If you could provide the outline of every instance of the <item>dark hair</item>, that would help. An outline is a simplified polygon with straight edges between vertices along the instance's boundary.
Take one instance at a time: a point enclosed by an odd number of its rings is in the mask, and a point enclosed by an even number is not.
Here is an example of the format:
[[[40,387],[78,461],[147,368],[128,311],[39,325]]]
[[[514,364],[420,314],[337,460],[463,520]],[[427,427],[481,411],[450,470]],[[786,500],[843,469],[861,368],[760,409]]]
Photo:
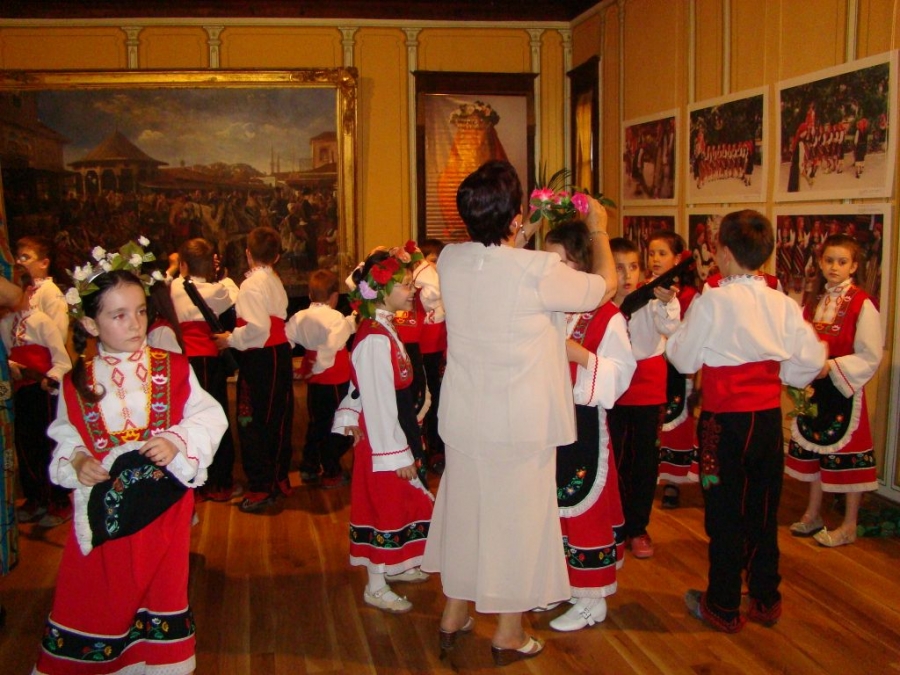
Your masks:
[[[571,221],[557,226],[548,232],[545,239],[546,244],[559,244],[564,250],[568,259],[575,263],[580,271],[592,272],[593,266],[593,254],[590,234],[586,225],[580,221]]]
[[[250,252],[251,256],[256,263],[266,265],[271,265],[275,263],[282,250],[280,234],[273,228],[266,226],[260,226],[255,228],[248,234],[247,241],[247,247]]]
[[[184,242],[178,249],[179,261],[186,264],[189,275],[203,278],[209,281],[214,281],[214,249],[211,243],[202,238],[193,238]]]
[[[637,254],[640,260],[640,251],[638,245],[634,242],[623,237],[615,237],[610,240],[610,247],[613,254],[632,253]]]
[[[672,230],[658,229],[651,233],[647,240],[648,246],[650,242],[657,240],[662,240],[666,242],[673,254],[677,257],[684,251],[686,247],[684,239],[678,234]]]
[[[40,235],[31,235],[19,238],[16,242],[16,248],[32,248],[37,255],[39,260],[48,259],[52,261],[53,243],[48,237]]]
[[[148,298],[148,327],[161,317],[172,330],[175,335],[177,342],[183,353],[186,352],[179,320],[172,300],[169,286],[163,282],[157,282],[150,287]]]
[[[457,192],[456,201],[458,210],[472,240],[486,245],[498,245],[509,236],[512,220],[522,212],[523,190],[514,167],[507,161],[492,160],[484,164],[464,179]]]
[[[124,270],[117,270],[102,273],[91,280],[99,290],[81,297],[84,316],[95,319],[100,309],[103,298],[109,290],[130,285],[138,286],[143,292],[144,287],[140,279],[131,272]],[[100,384],[100,392],[96,391],[88,385],[86,377],[86,369],[83,356],[88,340],[91,336],[80,321],[76,321],[73,326],[72,347],[78,356],[71,371],[72,382],[79,395],[88,402],[96,403],[105,395],[105,391]]]
[[[851,253],[852,261],[858,264],[862,261],[863,255],[862,247],[857,239],[844,233],[840,233],[830,235],[825,239],[821,246],[821,250],[820,259],[828,247],[842,247],[848,249]]]
[[[308,289],[309,297],[312,302],[327,302],[330,296],[338,291],[339,285],[338,277],[333,271],[326,269],[318,269],[311,273],[308,280]]]
[[[425,258],[432,254],[439,256],[445,246],[444,242],[439,239],[433,238],[429,238],[420,243],[420,248]]]
[[[724,216],[720,224],[717,244],[728,248],[739,265],[748,270],[758,270],[771,255],[774,250],[774,235],[770,221],[762,214],[754,210],[748,209],[732,212]]]
[[[370,254],[362,266],[355,269],[351,275],[352,280],[356,286],[367,277],[373,266],[391,257],[391,255],[388,250],[379,248]]]

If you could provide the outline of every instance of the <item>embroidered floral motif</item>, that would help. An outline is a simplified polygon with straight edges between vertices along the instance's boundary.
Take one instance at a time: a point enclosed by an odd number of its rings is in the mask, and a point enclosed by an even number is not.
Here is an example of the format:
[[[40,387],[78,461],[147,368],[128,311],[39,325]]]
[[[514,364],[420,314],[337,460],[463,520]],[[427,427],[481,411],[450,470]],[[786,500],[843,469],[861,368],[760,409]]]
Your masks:
[[[610,546],[591,549],[587,549],[577,548],[570,545],[567,538],[563,537],[563,542],[565,555],[568,566],[579,569],[590,570],[595,570],[617,565],[617,548],[615,544]]]
[[[719,472],[720,468],[717,452],[721,431],[721,426],[716,420],[715,415],[711,415],[705,419],[701,419],[701,432],[699,436],[701,440],[700,459],[700,481],[703,489],[708,489],[714,485],[720,484]]]
[[[369,527],[358,527],[351,524],[350,529],[350,537],[353,544],[369,545],[382,549],[399,549],[411,542],[426,539],[428,534],[429,523],[425,521],[412,523],[398,530],[392,531],[382,531]]]
[[[103,497],[106,514],[104,525],[106,532],[113,537],[120,529],[120,517],[119,510],[125,495],[126,489],[141,481],[149,480],[158,481],[166,477],[164,472],[160,469],[151,465],[125,470],[124,469],[113,483],[111,488]]]
[[[557,488],[557,498],[559,502],[569,499],[584,487],[584,480],[587,474],[587,471],[585,467],[579,467],[566,486]]]
[[[195,634],[195,626],[192,612],[189,608],[182,613],[162,615],[154,614],[146,610],[138,611],[131,628],[124,637],[99,636],[73,632],[48,620],[42,641],[43,649],[54,656],[84,662],[109,662],[119,658],[126,649],[140,641],[179,642]]]

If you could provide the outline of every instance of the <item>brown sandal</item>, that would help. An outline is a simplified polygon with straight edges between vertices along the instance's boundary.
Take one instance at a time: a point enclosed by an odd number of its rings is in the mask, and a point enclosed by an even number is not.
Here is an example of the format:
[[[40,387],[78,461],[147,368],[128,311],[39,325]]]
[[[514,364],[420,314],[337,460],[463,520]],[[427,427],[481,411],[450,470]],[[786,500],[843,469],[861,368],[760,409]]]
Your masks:
[[[439,628],[440,659],[443,659],[455,646],[458,637],[470,633],[474,628],[475,623],[473,617],[467,617],[466,621],[462,627],[455,631],[449,631]]]
[[[539,655],[542,651],[544,647],[543,642],[528,635],[528,639],[524,645],[518,649],[510,648],[502,648],[492,645],[491,649],[494,662],[496,666],[504,666],[522,660],[533,658]]]

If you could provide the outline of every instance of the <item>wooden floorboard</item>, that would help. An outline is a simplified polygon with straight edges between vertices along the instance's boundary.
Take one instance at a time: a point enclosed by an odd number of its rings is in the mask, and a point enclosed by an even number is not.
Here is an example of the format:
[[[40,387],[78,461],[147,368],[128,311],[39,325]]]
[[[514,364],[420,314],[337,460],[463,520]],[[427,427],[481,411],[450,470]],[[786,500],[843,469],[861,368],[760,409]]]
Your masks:
[[[548,642],[544,656],[502,669],[511,675],[680,674],[707,675],[900,673],[900,539],[864,538],[840,550],[819,548],[812,540],[790,537],[787,527],[802,511],[805,501],[803,485],[786,478],[779,521],[785,614],[774,629],[750,623],[739,635],[718,634],[688,615],[682,602],[685,589],[703,586],[707,566],[701,495],[696,487],[683,489],[682,509],[654,510],[650,527],[657,555],[648,561],[627,557],[616,594],[609,599],[609,618],[601,625],[572,634],[554,633],[547,625],[558,612],[525,615],[530,631]],[[193,528],[190,595],[197,622],[198,675],[285,675],[463,673],[496,673],[489,650],[494,617],[478,614],[474,634],[462,638],[457,648],[444,662],[438,658],[437,632],[442,600],[439,578],[403,589],[415,606],[411,613],[394,617],[367,607],[362,600],[365,572],[348,564],[349,487],[325,491],[303,485],[268,515],[243,514],[233,505],[206,503],[198,506],[199,524]],[[0,675],[25,675],[31,671],[53,592],[57,568],[68,525],[48,531],[29,524],[21,527],[21,565],[0,582],[0,596],[9,613],[6,627],[0,631]],[[835,526],[841,517],[828,511],[825,520]],[[294,431],[298,449],[302,426]]]

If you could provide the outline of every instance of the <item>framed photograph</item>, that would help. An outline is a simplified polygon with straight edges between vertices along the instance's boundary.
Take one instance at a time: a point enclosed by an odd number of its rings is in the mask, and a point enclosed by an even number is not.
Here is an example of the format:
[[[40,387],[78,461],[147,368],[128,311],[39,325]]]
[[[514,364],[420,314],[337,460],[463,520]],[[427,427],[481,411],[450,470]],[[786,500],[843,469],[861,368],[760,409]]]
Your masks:
[[[718,272],[718,268],[714,259],[718,237],[718,231],[721,220],[724,215],[734,210],[726,208],[699,208],[697,209],[689,209],[687,213],[687,245],[690,252],[695,261],[695,279],[698,291],[702,289],[708,277]]]
[[[895,130],[897,123],[897,51],[860,60],[777,84],[779,114],[777,145],[780,154],[775,199],[781,201],[866,198],[873,197],[889,198],[892,194],[897,143]]]
[[[648,204],[675,205],[678,175],[676,162],[678,144],[679,110],[673,110],[657,115],[626,121],[623,126],[623,173],[622,177],[623,205]]]
[[[527,197],[535,181],[534,150],[535,128],[534,99],[534,74],[477,73],[418,71],[414,73],[416,90],[417,239],[436,238],[448,243],[468,240],[468,234],[456,208],[456,192],[461,182],[486,161],[494,159],[507,160],[515,167]]]
[[[891,307],[889,297],[890,286],[891,248],[887,243],[891,241],[892,208],[890,204],[825,205],[783,206],[774,208],[773,226],[776,234],[776,273],[786,293],[803,307],[817,290],[819,273],[818,261],[825,239],[832,234],[849,234],[859,242],[863,253],[855,275],[857,283],[881,310],[882,325],[886,335],[887,319]]]
[[[768,167],[770,163],[766,157],[767,119],[766,87],[697,103],[688,107],[689,132],[686,138],[686,156],[689,160],[686,200],[689,204],[750,202],[765,202],[766,196]]]
[[[676,225],[676,209],[660,209],[649,213],[625,212],[622,217],[623,237],[637,244],[639,251],[639,257],[646,279],[650,276],[648,260],[648,248],[650,235],[657,230],[668,230],[678,232]]]
[[[596,195],[599,191],[599,159],[600,155],[599,136],[600,113],[599,108],[599,57],[593,56],[585,62],[567,73],[570,81],[570,115],[572,184]]]
[[[320,267],[333,269],[343,280],[358,257],[355,171],[357,72],[349,68],[293,71],[180,71],[0,72],[0,162],[10,241],[27,234],[45,235],[57,242],[57,278],[69,282],[61,272],[87,260],[94,245],[110,249],[142,234],[151,240],[151,249],[162,262],[187,238],[202,236],[213,242],[226,272],[238,282],[246,270],[246,235],[256,226],[269,225],[281,233],[283,252],[276,268],[291,296],[305,295],[308,273]]]

